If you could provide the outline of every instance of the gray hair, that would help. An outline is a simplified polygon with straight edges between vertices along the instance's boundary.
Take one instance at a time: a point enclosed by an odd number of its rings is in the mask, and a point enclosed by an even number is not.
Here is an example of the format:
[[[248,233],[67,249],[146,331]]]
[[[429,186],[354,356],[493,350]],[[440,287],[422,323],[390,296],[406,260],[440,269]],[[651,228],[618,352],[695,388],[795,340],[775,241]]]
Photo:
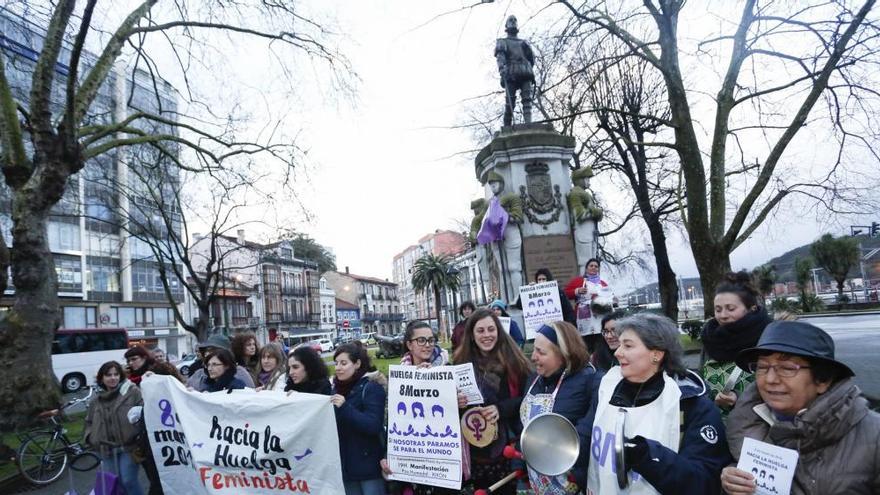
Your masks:
[[[625,331],[630,330],[637,334],[640,339],[648,349],[664,351],[664,357],[660,368],[673,376],[683,376],[686,372],[686,367],[683,362],[684,352],[679,337],[679,332],[676,324],[668,317],[651,313],[640,313],[618,320],[616,324],[615,331],[618,337]]]

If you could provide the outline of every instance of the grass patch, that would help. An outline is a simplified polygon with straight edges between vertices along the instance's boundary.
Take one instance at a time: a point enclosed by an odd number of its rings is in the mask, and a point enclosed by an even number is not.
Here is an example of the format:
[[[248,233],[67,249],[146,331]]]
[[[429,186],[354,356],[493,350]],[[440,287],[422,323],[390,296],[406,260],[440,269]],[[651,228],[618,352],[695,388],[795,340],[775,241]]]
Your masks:
[[[72,442],[80,442],[83,436],[85,412],[68,415],[62,420],[68,440]],[[0,459],[0,480],[5,480],[18,475],[18,469],[15,461],[7,459]],[[0,435],[0,442],[13,450],[17,452],[21,442],[18,432],[10,432]],[[38,430],[51,430],[52,426],[48,421]]]
[[[685,351],[697,350],[701,350],[702,346],[701,342],[697,339],[693,339],[687,335],[683,334],[679,336],[681,344]]]

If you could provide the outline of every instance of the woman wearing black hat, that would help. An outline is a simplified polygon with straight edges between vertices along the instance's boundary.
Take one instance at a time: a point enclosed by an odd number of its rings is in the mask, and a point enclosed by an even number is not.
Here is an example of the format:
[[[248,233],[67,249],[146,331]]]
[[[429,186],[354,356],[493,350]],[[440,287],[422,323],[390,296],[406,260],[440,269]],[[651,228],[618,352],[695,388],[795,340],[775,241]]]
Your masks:
[[[852,379],[854,374],[849,367],[834,358],[834,342],[829,335],[817,327],[801,321],[778,321],[768,325],[756,347],[741,351],[736,360],[737,365],[755,373],[757,381],[742,394],[729,418],[728,439],[732,455],[738,460],[745,437],[798,451],[799,456],[790,494],[880,494],[880,415],[869,410],[867,402]],[[722,486],[730,495],[756,493],[756,479],[751,474],[731,466],[724,469],[721,476]]]

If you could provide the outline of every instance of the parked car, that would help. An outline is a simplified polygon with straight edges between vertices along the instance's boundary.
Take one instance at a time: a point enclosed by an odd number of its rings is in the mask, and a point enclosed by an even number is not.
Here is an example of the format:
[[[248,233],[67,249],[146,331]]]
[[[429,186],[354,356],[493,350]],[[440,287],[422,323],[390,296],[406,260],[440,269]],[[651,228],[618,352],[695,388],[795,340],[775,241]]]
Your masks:
[[[366,333],[362,334],[359,340],[365,344],[366,345],[375,345],[376,343],[376,337],[375,339],[376,333],[374,332],[368,332],[370,333]]]
[[[338,335],[334,341],[335,348],[341,345],[352,341],[353,340],[351,336],[346,334],[347,335]]]
[[[293,349],[304,347],[310,347],[318,353],[323,353],[321,345],[318,341],[314,340],[296,345]]]
[[[322,352],[329,352],[334,350],[335,346],[331,340],[326,338],[323,338],[316,341],[320,346]]]
[[[189,376],[190,367],[197,359],[197,355],[194,353],[184,355],[181,359],[174,362],[175,366],[177,367],[181,374],[185,376]]]

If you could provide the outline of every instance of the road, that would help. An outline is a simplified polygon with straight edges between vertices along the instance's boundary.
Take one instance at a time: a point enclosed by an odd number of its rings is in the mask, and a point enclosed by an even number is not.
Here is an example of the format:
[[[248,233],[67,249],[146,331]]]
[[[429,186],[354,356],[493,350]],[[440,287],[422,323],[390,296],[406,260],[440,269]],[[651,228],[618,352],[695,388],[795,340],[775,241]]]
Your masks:
[[[858,315],[806,317],[800,319],[821,328],[830,334],[835,342],[835,356],[853,369],[856,374],[855,380],[862,391],[875,407],[880,407],[880,340],[880,313]],[[688,368],[695,369],[699,367],[699,353],[685,355],[685,363]]]
[[[820,327],[831,335],[835,342],[835,356],[853,369],[856,374],[855,380],[865,395],[875,404],[880,404],[880,352],[880,313],[859,315],[811,317],[802,320]]]

